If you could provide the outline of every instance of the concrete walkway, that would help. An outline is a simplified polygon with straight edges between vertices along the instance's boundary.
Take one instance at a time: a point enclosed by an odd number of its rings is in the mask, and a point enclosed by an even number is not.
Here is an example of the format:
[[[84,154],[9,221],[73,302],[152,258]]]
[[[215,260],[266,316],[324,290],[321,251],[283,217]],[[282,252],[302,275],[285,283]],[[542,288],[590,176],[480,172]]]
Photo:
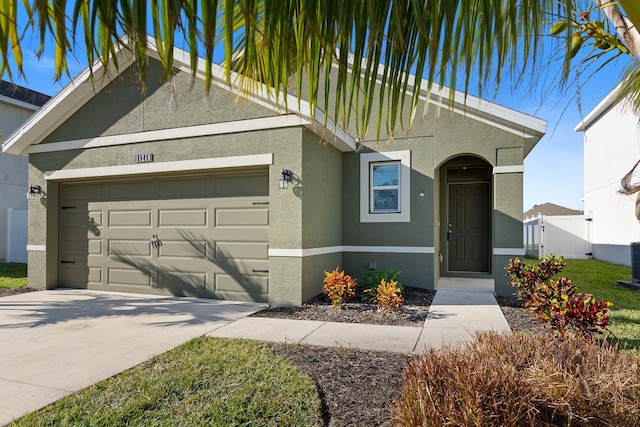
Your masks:
[[[493,294],[486,292],[468,292],[447,290],[437,292],[431,306],[423,327],[387,326],[343,323],[251,317],[245,317],[218,328],[207,335],[214,337],[235,338],[245,338],[266,341],[328,346],[334,346],[408,353],[418,353],[430,348],[439,348],[445,345],[455,345],[471,341],[477,331],[493,331],[511,333],[510,328]]]
[[[0,425],[134,366],[153,356],[169,350],[196,336],[245,338],[269,341],[347,347],[408,353],[418,353],[426,349],[470,341],[475,331],[488,330],[510,332],[509,326],[491,293],[442,290],[437,292],[423,327],[402,327],[245,317],[265,307],[258,304],[227,301],[74,290],[56,290],[21,294],[0,298]]]

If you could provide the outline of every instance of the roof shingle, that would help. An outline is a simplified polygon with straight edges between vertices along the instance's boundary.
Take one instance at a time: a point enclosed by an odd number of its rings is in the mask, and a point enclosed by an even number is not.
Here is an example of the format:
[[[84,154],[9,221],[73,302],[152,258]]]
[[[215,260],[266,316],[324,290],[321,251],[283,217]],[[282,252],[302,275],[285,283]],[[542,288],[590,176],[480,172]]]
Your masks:
[[[551,203],[548,202],[543,204],[535,206],[527,211],[523,215],[523,219],[534,217],[539,215],[550,216],[575,215],[581,215],[584,213],[581,211],[572,209]]]
[[[47,95],[26,88],[12,83],[0,80],[0,95],[31,104],[39,107],[45,104],[51,97]]]

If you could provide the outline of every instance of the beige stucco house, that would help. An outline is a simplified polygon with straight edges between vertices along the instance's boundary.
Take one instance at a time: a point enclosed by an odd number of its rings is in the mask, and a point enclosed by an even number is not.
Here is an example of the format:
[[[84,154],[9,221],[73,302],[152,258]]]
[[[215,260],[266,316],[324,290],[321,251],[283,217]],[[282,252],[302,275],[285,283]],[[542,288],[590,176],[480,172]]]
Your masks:
[[[470,286],[464,279],[480,278],[499,294],[512,294],[503,267],[512,256],[522,256],[522,190],[523,160],[547,130],[545,121],[488,102],[454,93],[455,105],[447,106],[448,92],[434,93],[422,101],[432,104],[425,119],[415,125],[409,137],[396,137],[392,142],[360,141],[329,119],[326,126],[310,117],[307,104],[291,100],[288,112],[261,95],[246,100],[217,77],[208,98],[199,82],[192,84],[187,53],[176,49],[176,73],[173,85],[161,82],[162,69],[154,60],[150,61],[146,94],[140,91],[137,72],[123,56],[119,73],[112,73],[92,86],[88,71],[80,75],[2,145],[5,152],[29,157],[29,182],[43,186],[42,200],[29,202],[29,285],[44,288],[71,287],[262,301],[274,305],[297,305],[321,291],[323,272],[339,266],[357,278],[367,268],[399,268],[403,285],[434,289],[447,280]]]
[[[7,218],[9,210],[15,212],[28,209],[26,196],[27,190],[28,162],[27,157],[5,153],[0,153],[0,262],[7,261],[26,261],[26,248],[18,250],[19,244],[18,240],[24,243],[27,233],[26,221],[14,221],[12,225],[13,229],[11,235],[7,227]],[[51,97],[12,83],[0,80],[0,143],[13,132],[42,106]],[[14,250],[9,257],[9,245]]]

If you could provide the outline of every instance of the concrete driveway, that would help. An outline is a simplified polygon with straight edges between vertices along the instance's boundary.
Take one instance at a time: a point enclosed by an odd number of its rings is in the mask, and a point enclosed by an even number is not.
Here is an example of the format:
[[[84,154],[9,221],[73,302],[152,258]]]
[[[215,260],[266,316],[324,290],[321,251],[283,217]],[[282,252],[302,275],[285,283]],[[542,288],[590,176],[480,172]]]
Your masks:
[[[164,297],[135,294],[97,292],[82,290],[56,290],[27,293],[0,298],[0,425],[4,425],[13,419],[134,366],[153,356],[164,352],[194,337],[202,336],[224,325],[261,309],[265,305],[216,300]]]

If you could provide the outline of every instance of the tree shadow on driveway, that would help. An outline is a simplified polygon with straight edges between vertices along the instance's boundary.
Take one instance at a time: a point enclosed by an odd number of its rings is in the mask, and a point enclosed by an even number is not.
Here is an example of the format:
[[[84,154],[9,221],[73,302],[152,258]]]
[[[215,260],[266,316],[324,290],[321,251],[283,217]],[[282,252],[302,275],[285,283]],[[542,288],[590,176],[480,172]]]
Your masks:
[[[209,323],[228,322],[248,315],[265,307],[261,304],[229,301],[188,298],[130,295],[96,291],[61,289],[57,290],[37,292],[0,298],[0,329],[29,328],[80,320],[86,320],[122,318],[134,318],[137,322],[152,326],[163,327],[186,325],[200,325]]]

